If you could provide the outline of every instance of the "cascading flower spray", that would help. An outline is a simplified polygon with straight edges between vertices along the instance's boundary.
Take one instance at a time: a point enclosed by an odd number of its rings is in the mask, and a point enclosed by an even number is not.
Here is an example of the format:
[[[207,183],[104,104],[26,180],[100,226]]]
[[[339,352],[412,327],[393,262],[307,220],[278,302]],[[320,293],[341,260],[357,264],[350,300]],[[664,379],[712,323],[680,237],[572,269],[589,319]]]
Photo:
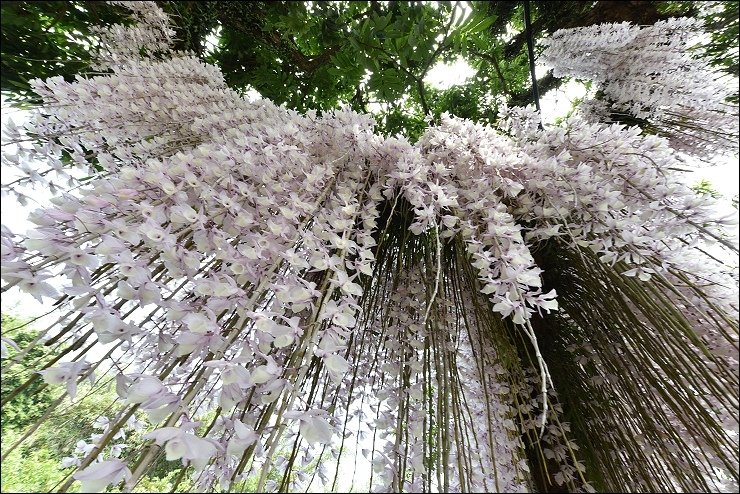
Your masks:
[[[557,484],[572,490],[700,490],[717,488],[722,479],[737,482],[737,395],[737,282],[700,249],[703,242],[737,250],[712,214],[710,201],[671,181],[671,169],[680,160],[667,141],[624,126],[570,120],[560,127],[537,128],[537,116],[527,109],[503,111],[497,130],[446,116],[415,144],[374,134],[372,118],[346,110],[300,115],[265,101],[249,102],[227,87],[219,71],[189,54],[171,51],[167,18],[153,2],[116,2],[132,10],[138,25],[100,29],[100,68],[111,72],[69,83],[58,78],[34,83],[45,105],[25,129],[6,129],[19,151],[2,159],[28,173],[19,183],[52,186],[54,177],[69,180],[72,187],[30,217],[39,227],[23,236],[2,228],[3,292],[15,286],[40,298],[55,296],[60,317],[33,345],[44,342],[56,351],[33,379],[66,386],[71,398],[80,381],[114,375],[120,404],[116,417],[100,419],[101,433],[82,443],[65,465],[78,467],[58,488],[64,492],[78,479],[90,491],[123,482],[125,492],[135,487],[163,450],[167,461],[180,461],[199,489],[239,490],[248,478],[257,478],[257,490],[307,490],[316,478],[335,489],[342,459],[354,449],[369,460],[373,491],[527,491]],[[115,443],[131,427],[145,432],[145,446],[132,450]],[[92,179],[80,181],[68,173],[69,166],[88,171]],[[90,349],[97,344],[110,345],[104,357],[93,359]],[[28,346],[6,361],[10,367],[27,353]],[[39,172],[32,164],[44,161],[50,168]],[[300,467],[318,461],[310,474]]]

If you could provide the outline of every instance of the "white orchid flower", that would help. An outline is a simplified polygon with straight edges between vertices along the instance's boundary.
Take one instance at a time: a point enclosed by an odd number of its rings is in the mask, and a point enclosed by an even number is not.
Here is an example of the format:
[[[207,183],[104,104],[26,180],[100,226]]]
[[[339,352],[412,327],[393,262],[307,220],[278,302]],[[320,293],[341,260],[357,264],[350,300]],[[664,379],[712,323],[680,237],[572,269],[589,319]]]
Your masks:
[[[332,353],[324,357],[324,363],[329,371],[338,374],[342,375],[349,370],[349,364],[343,356],[336,354]]]
[[[326,445],[330,444],[333,436],[330,426],[325,416],[327,412],[320,409],[313,409],[305,412],[286,412],[285,417],[291,419],[300,419],[300,424],[299,429],[301,434],[308,443],[312,445],[317,444],[322,444]]]
[[[234,434],[228,443],[226,453],[229,455],[241,456],[245,450],[259,439],[258,435],[252,428],[240,421],[234,420],[233,424],[234,430]]]
[[[30,277],[27,279],[22,279],[18,284],[19,289],[24,292],[28,293],[41,303],[43,303],[43,297],[52,298],[56,298],[58,294],[57,290],[50,284],[42,280],[48,278],[48,276],[40,275]]]
[[[339,286],[343,293],[347,295],[353,295],[358,297],[362,296],[363,292],[362,287],[352,281],[357,275],[350,277],[345,271],[335,271],[335,277],[332,281]]]
[[[203,334],[212,329],[217,327],[215,321],[215,317],[208,317],[212,314],[194,313],[190,313],[183,318],[183,323],[185,323],[189,330],[194,333]]]
[[[74,466],[79,466],[81,463],[81,459],[75,456],[72,456],[68,457],[63,457],[60,463],[60,468],[65,469],[63,468],[68,468]]]
[[[136,380],[129,386],[125,397],[127,403],[143,403],[161,395],[167,393],[167,389],[161,381],[155,377],[151,376],[145,376]]]
[[[241,388],[248,388],[252,383],[250,372],[244,366],[239,363],[222,360],[215,360],[204,362],[204,366],[217,368],[221,370],[221,379],[224,385],[236,384]]]
[[[80,492],[102,492],[108,485],[117,483],[127,480],[132,476],[131,472],[123,461],[117,459],[113,460],[107,460],[95,463],[80,471],[74,474],[73,477],[81,482]]]
[[[76,362],[64,362],[52,367],[38,372],[43,378],[44,382],[50,385],[55,385],[66,384],[67,388],[67,392],[72,399],[75,399],[77,388],[77,379],[79,375],[85,372],[90,368],[90,364],[83,360]],[[94,372],[87,377],[93,384],[95,380]]]
[[[105,416],[100,416],[95,419],[95,420],[93,424],[93,428],[98,429],[105,430],[108,426],[110,422],[109,418]]]
[[[202,470],[210,459],[222,448],[216,440],[205,438],[201,438],[179,427],[165,427],[151,432],[143,436],[144,439],[152,439],[160,446],[165,445],[166,460],[170,461],[181,459],[189,461],[195,467],[196,471]]]
[[[219,404],[223,410],[229,410],[238,402],[245,398],[245,394],[241,386],[237,383],[223,384],[219,397]]]
[[[276,377],[281,370],[272,357],[266,356],[266,364],[258,366],[251,373],[252,382],[256,384],[262,384],[267,382]]]

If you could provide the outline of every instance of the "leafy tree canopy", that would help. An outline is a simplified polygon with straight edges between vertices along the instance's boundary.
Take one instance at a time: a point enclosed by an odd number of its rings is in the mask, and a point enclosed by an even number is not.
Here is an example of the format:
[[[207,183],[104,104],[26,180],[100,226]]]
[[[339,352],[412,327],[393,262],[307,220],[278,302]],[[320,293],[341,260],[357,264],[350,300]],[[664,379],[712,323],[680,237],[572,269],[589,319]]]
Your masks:
[[[521,106],[532,102],[522,1],[483,2],[223,2],[167,1],[159,3],[175,22],[179,49],[193,50],[202,60],[219,65],[231,87],[245,91],[254,89],[264,97],[298,111],[325,110],[348,103],[354,110],[375,113],[381,132],[417,137],[425,126],[425,115],[437,117],[444,112],[483,123],[491,123],[501,100]],[[93,52],[91,26],[125,22],[123,9],[102,2],[62,1],[2,2],[2,93],[16,104],[37,103],[28,80],[60,75],[70,80],[78,73],[86,73]],[[737,74],[738,2],[566,1],[561,2],[533,1],[532,30],[536,41],[559,29],[622,21],[645,25],[673,16],[697,16],[703,19],[713,37],[702,53],[715,65],[732,74]],[[462,58],[475,69],[475,75],[461,85],[438,91],[423,81],[436,62],[450,62]],[[548,73],[538,81],[540,95],[560,85],[562,80]]]

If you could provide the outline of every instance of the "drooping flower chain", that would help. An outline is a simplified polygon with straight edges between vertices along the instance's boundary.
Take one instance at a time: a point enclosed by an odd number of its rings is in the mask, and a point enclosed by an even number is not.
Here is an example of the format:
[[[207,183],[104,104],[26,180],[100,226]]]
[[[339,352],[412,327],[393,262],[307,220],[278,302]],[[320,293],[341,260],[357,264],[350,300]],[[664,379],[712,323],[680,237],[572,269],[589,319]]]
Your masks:
[[[372,119],[345,110],[302,116],[264,101],[249,103],[227,88],[218,70],[182,53],[164,60],[140,59],[138,50],[114,50],[114,73],[69,83],[56,79],[35,84],[47,107],[24,132],[41,143],[4,159],[28,170],[27,183],[49,186],[55,176],[70,179],[59,154],[96,176],[31,216],[39,228],[22,241],[3,228],[3,279],[41,299],[55,294],[48,280],[61,275],[67,281],[62,302],[76,322],[50,331],[48,337],[116,344],[115,362],[133,362],[137,372],[117,372],[117,391],[129,410],[118,417],[123,425],[138,407],[156,428],[145,437],[153,441],[130,472],[118,458],[95,463],[96,449],[75,461],[83,471],[76,477],[86,482],[136,482],[162,446],[168,458],[194,464],[200,487],[225,486],[253,472],[264,487],[273,452],[282,439],[306,441],[305,462],[336,440],[348,414],[366,415],[363,401],[377,416],[361,426],[386,436],[369,455],[381,487],[418,489],[399,474],[413,471],[430,487],[430,455],[418,430],[428,418],[417,406],[453,406],[440,390],[424,390],[428,383],[445,379],[439,368],[420,378],[431,357],[418,347],[433,339],[435,366],[458,353],[460,375],[473,383],[463,392],[472,404],[469,422],[448,415],[435,427],[448,433],[462,423],[466,432],[446,452],[460,466],[467,460],[465,441],[478,441],[478,462],[453,470],[436,489],[525,489],[519,446],[508,421],[515,414],[503,398],[510,369],[495,366],[498,356],[480,342],[481,334],[458,334],[460,314],[445,292],[446,278],[438,257],[445,244],[460,235],[478,277],[479,289],[495,312],[512,320],[537,347],[529,321],[535,314],[557,310],[554,290],[543,294],[541,272],[529,248],[536,241],[554,237],[575,249],[592,248],[606,264],[627,263],[626,276],[669,276],[693,250],[692,241],[721,238],[706,206],[689,191],[670,185],[666,176],[677,159],[662,139],[642,136],[634,129],[572,121],[565,127],[534,133],[532,116],[504,118],[501,132],[452,118],[429,130],[417,145],[373,134]],[[361,306],[373,275],[381,204],[397,205],[402,198],[414,212],[409,234],[430,236],[436,252],[422,265],[431,276],[373,287],[391,302],[385,315],[365,314]],[[143,1],[144,24],[136,31],[114,28],[103,44],[141,46],[151,37],[165,43],[152,49],[163,53],[167,41],[155,7]],[[67,385],[71,397],[78,379],[93,376],[82,352],[70,356],[75,362],[43,370],[47,383]],[[572,481],[580,471],[576,458],[565,461],[568,442],[561,428],[548,428],[542,439],[563,462],[562,482]],[[221,406],[209,438],[196,437],[190,418]],[[547,368],[539,366],[539,379],[527,376],[528,384],[548,391]],[[53,165],[50,172],[38,175],[27,163],[42,159]],[[498,478],[482,478],[480,465],[498,464]],[[532,390],[521,381],[508,392],[530,397]],[[101,448],[118,433],[114,425],[99,439]],[[558,405],[540,410],[543,418],[557,417]],[[406,443],[398,421],[416,431]],[[305,387],[309,375],[322,384],[322,391]],[[733,313],[727,296],[714,300]],[[701,273],[716,284],[725,282],[710,272]],[[386,365],[377,362],[379,353],[391,358]],[[526,423],[532,430],[540,424],[532,416]],[[261,461],[246,469],[248,455]],[[380,371],[362,376],[364,366]],[[274,410],[290,422],[276,422]],[[418,374],[403,378],[403,368]]]
[[[675,149],[704,158],[710,158],[718,153],[736,153],[738,149],[738,107],[727,100],[738,80],[729,81],[719,73],[711,70],[706,61],[692,53],[691,46],[701,32],[701,20],[690,18],[672,18],[649,26],[637,26],[624,22],[559,30],[542,42],[546,45],[540,60],[554,69],[554,75],[558,77],[570,76],[595,82],[603,95],[598,99],[590,99],[580,106],[580,112],[597,121],[608,121],[616,114],[646,120],[648,131],[667,137]]]

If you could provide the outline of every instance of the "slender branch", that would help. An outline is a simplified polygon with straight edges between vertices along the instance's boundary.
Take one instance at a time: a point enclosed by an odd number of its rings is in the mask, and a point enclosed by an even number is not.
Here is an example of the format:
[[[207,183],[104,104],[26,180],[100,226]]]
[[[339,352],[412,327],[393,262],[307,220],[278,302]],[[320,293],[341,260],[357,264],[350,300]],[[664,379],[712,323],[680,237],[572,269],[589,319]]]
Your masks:
[[[420,77],[416,79],[418,94],[419,92],[421,106],[424,113],[427,116],[431,114],[426,98],[425,93],[423,81]]]
[[[495,53],[495,50],[492,50],[490,55],[486,53],[474,49],[470,50],[470,54],[477,57],[485,60],[491,62],[502,85],[504,93],[508,95],[510,90],[507,82],[503,74],[498,58]]]
[[[538,113],[541,113],[541,109],[539,99],[539,95],[535,70],[534,46],[531,22],[530,1],[526,0],[524,4],[524,10],[525,24],[527,36],[527,42],[530,72],[532,83],[532,94],[536,108]]]

